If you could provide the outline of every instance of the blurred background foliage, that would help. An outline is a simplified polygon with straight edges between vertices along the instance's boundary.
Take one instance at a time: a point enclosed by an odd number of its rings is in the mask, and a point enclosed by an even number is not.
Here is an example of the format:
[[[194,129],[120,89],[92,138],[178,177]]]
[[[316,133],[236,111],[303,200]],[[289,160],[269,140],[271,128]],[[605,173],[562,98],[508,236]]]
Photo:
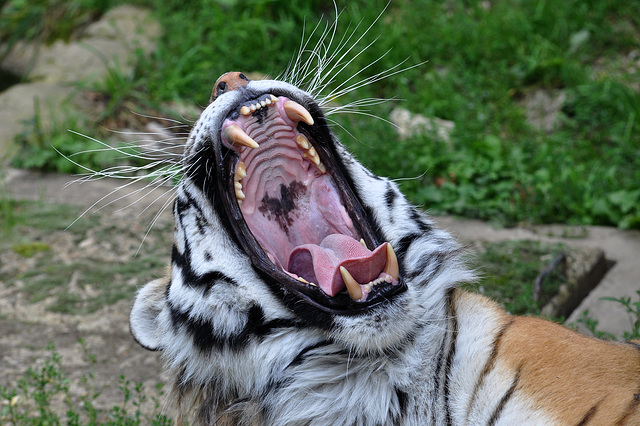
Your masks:
[[[461,1],[443,0],[353,0],[336,5],[339,12],[338,38],[353,31],[360,35],[387,6],[386,11],[360,43],[361,47],[378,40],[346,67],[339,77],[343,81],[362,70],[361,79],[403,63],[407,66],[428,62],[337,99],[340,104],[366,97],[386,98],[390,101],[370,108],[370,113],[385,120],[352,114],[335,115],[335,131],[361,161],[378,174],[397,179],[410,200],[436,214],[451,214],[484,219],[507,225],[525,222],[609,225],[640,229],[640,3],[631,1],[587,0],[548,1],[510,0]],[[166,32],[153,56],[140,58],[134,74],[122,80],[127,84],[104,84],[104,90],[128,90],[123,96],[139,100],[138,105],[176,101],[205,106],[216,78],[226,71],[235,70],[276,76],[286,69],[304,37],[309,37],[317,23],[335,20],[335,5],[328,1],[240,0],[136,0],[128,2],[151,8]],[[22,38],[47,42],[72,39],[76,31],[122,0],[3,0],[0,21],[0,39],[5,47]],[[397,105],[414,112],[455,122],[449,143],[427,134],[400,139],[394,128],[385,121]],[[562,93],[564,100],[556,118],[558,125],[546,132],[527,123],[525,102],[534,92]]]

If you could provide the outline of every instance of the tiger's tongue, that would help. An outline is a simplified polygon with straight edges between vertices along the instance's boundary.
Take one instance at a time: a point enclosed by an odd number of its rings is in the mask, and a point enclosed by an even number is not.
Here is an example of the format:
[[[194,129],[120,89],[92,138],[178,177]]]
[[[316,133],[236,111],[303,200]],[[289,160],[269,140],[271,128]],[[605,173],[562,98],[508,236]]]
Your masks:
[[[387,257],[386,243],[382,244],[372,252],[352,237],[340,234],[333,234],[324,238],[320,245],[312,244],[306,244],[298,246],[291,252],[288,263],[288,271],[316,284],[328,295],[332,297],[342,291],[345,287],[340,271],[340,266],[344,266],[358,283],[365,284],[378,278],[386,265]]]

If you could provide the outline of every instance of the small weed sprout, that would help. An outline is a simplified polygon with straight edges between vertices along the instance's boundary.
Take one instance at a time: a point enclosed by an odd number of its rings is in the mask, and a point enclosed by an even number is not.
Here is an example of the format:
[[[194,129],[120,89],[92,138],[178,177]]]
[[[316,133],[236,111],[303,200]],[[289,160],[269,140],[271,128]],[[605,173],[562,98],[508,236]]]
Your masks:
[[[51,342],[47,347],[49,354],[41,367],[31,367],[13,388],[0,386],[0,423],[8,425],[55,425],[65,423],[72,426],[84,424],[99,425],[138,425],[142,424],[163,425],[170,425],[172,421],[160,413],[159,397],[163,394],[163,384],[158,384],[155,389],[157,396],[151,397],[154,404],[153,414],[143,414],[142,406],[147,400],[148,396],[142,383],[135,383],[132,392],[130,380],[120,375],[120,386],[123,396],[122,405],[116,405],[107,411],[96,408],[95,401],[101,394],[95,391],[96,386],[93,370],[96,364],[96,356],[89,353],[83,340],[78,341],[90,366],[89,372],[82,375],[79,381],[88,391],[78,398],[71,393],[71,381],[61,365],[61,357]]]
[[[623,340],[629,340],[640,339],[640,290],[636,291],[639,299],[632,303],[631,297],[623,297],[617,298],[609,297],[605,297],[600,300],[603,300],[615,302],[622,306],[630,315],[631,327],[631,331],[623,331]],[[615,340],[616,336],[611,333],[602,331],[597,329],[598,324],[598,320],[591,318],[587,309],[576,322],[583,325],[591,334],[598,338],[609,340]]]

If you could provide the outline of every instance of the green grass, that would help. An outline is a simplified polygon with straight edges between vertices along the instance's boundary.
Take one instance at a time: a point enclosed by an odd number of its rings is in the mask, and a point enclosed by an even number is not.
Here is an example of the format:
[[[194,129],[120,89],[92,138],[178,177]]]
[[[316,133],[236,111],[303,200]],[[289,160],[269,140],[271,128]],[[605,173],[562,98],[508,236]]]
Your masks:
[[[417,113],[455,121],[456,127],[450,145],[423,135],[400,141],[391,125],[356,115],[336,118],[357,140],[336,126],[338,134],[364,163],[378,174],[407,179],[400,184],[411,200],[435,213],[479,218],[510,226],[521,222],[613,225],[623,228],[640,228],[640,70],[632,54],[640,49],[640,6],[635,2],[611,2],[606,0],[450,2],[396,0],[362,42],[362,46],[379,36],[375,45],[353,60],[340,77],[344,80],[390,51],[363,73],[363,77],[387,69],[406,59],[408,65],[429,62],[343,97],[342,102],[370,96],[401,100],[370,108],[372,113],[384,118],[397,104]],[[302,33],[309,34],[322,16],[333,17],[332,3],[273,0],[202,0],[191,2],[148,0],[138,3],[151,7],[166,30],[156,52],[150,58],[141,58],[132,76],[111,75],[98,89],[113,101],[108,110],[117,111],[127,98],[144,110],[144,99],[162,102],[179,100],[205,106],[215,79],[228,70],[238,70],[276,75],[283,71],[299,45]],[[529,127],[521,101],[535,90],[562,90],[567,97],[560,114],[560,127],[548,133]],[[338,4],[341,14],[338,38],[362,22],[359,32],[375,19],[387,2],[357,0]],[[68,146],[89,142],[65,133]],[[70,3],[91,10],[90,2],[78,0]],[[23,167],[38,167],[23,161]]]
[[[542,283],[539,301],[535,302],[533,297],[536,278],[552,261],[559,253],[566,252],[567,248],[560,244],[547,244],[534,241],[523,240],[488,243],[481,248],[474,263],[478,265],[481,278],[478,283],[464,285],[467,290],[481,293],[501,303],[508,312],[518,315],[529,314],[539,314],[541,309],[556,293],[560,285],[566,281],[562,267],[555,268]]]

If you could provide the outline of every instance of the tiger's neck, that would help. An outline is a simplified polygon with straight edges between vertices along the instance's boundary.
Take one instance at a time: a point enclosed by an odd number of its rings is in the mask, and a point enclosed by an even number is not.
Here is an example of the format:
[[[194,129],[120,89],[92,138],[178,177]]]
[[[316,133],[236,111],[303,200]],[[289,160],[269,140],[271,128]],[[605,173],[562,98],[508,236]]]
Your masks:
[[[247,347],[237,353],[227,347],[196,364],[190,364],[189,368],[202,370],[206,364],[207,378],[195,371],[178,378],[179,399],[193,402],[199,409],[198,418],[205,424],[228,419],[229,424],[316,424],[417,424],[426,419],[435,423],[446,421],[445,412],[437,407],[447,403],[441,390],[451,385],[448,373],[452,360],[451,353],[455,336],[455,323],[446,316],[446,306],[441,312],[426,312],[420,327],[406,339],[403,345],[383,352],[364,354],[356,354],[333,341],[327,332],[293,325],[283,327],[268,334],[248,339]]]

